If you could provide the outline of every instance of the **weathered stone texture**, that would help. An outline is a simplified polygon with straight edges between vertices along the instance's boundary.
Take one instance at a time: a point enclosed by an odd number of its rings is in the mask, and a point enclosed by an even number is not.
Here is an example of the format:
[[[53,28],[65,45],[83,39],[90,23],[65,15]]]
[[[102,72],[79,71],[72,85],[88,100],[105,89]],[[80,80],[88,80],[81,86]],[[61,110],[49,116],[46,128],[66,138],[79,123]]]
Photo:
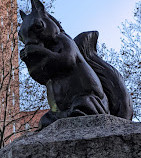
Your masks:
[[[130,121],[112,116],[108,115],[94,115],[92,116],[78,117],[72,118],[62,119],[55,122],[46,128],[39,132],[30,133],[18,139],[9,145],[4,148],[0,151],[0,158],[141,158],[141,123],[134,123]]]

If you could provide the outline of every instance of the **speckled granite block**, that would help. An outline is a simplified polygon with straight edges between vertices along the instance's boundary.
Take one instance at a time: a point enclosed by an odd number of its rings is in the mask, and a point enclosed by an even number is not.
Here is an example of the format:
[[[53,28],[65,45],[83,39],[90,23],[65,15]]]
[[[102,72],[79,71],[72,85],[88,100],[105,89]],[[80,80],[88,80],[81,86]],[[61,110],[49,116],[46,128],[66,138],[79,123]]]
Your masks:
[[[4,148],[0,150],[0,158],[141,158],[141,123],[136,123],[123,119],[109,115],[92,115],[90,116],[78,117],[63,119],[58,120],[46,128],[39,132],[33,132],[23,136],[19,138]]]

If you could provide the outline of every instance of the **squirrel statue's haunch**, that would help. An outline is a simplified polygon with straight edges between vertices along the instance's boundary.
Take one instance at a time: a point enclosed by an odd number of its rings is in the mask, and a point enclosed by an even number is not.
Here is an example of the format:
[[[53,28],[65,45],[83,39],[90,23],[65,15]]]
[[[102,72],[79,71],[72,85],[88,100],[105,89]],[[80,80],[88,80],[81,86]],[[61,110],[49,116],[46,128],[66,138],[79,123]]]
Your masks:
[[[38,0],[31,0],[32,6],[32,12],[28,15],[21,11],[20,12],[23,22],[20,29],[19,34],[19,39],[25,44],[25,48],[20,52],[20,57],[25,63],[28,69],[30,76],[36,81],[41,84],[48,86],[48,81],[50,84],[48,91],[48,97],[53,96],[57,105],[59,112],[52,112],[51,110],[44,115],[41,119],[39,125],[39,129],[41,129],[46,126],[47,126],[59,118],[79,116],[98,114],[109,114],[128,119],[132,119],[133,112],[131,99],[124,84],[122,77],[117,70],[97,56],[96,51],[96,47],[98,36],[98,32],[96,31],[85,32],[78,35],[74,40],[66,34],[58,21],[48,13],[46,12],[44,7],[42,3]]]

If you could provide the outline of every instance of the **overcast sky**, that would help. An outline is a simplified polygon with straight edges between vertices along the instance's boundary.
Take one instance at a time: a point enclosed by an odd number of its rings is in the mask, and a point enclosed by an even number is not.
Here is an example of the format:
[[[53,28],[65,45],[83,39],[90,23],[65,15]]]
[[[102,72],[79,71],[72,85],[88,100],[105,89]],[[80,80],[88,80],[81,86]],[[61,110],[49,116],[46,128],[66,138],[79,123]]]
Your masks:
[[[58,20],[62,22],[62,25],[66,32],[67,33],[73,38],[80,33],[86,31],[94,30],[98,30],[100,34],[99,38],[99,42],[102,43],[107,43],[105,44],[109,47],[107,48],[113,48],[117,50],[119,50],[121,45],[120,40],[121,35],[118,26],[121,26],[121,22],[124,22],[126,18],[130,21],[132,20],[133,22],[133,13],[135,6],[135,2],[139,1],[137,0],[69,0],[71,1],[65,0],[56,0],[55,4],[55,8],[54,10],[55,14],[53,14]]]

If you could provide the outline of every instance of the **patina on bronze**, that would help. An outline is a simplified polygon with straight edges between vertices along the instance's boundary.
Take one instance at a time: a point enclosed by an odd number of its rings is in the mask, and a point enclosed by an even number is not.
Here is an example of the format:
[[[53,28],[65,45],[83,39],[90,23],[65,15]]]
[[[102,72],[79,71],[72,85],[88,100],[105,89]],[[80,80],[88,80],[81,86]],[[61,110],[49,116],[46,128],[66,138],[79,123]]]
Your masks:
[[[23,22],[20,29],[19,34],[19,39],[25,44],[25,48],[20,52],[20,57],[25,63],[28,69],[30,75],[35,81],[48,87],[48,82],[50,85],[48,91],[48,97],[52,95],[60,111],[61,112],[54,112],[50,111],[45,114],[41,119],[39,125],[39,130],[47,126],[59,118],[79,116],[101,114],[109,114],[128,119],[132,119],[133,112],[131,99],[124,84],[122,77],[117,70],[97,56],[96,51],[96,47],[98,36],[98,32],[96,31],[84,32],[77,36],[74,40],[69,36],[65,32],[58,21],[48,13],[46,12],[44,7],[42,3],[38,0],[31,0],[32,8],[32,12],[28,15],[21,11],[20,12]]]

